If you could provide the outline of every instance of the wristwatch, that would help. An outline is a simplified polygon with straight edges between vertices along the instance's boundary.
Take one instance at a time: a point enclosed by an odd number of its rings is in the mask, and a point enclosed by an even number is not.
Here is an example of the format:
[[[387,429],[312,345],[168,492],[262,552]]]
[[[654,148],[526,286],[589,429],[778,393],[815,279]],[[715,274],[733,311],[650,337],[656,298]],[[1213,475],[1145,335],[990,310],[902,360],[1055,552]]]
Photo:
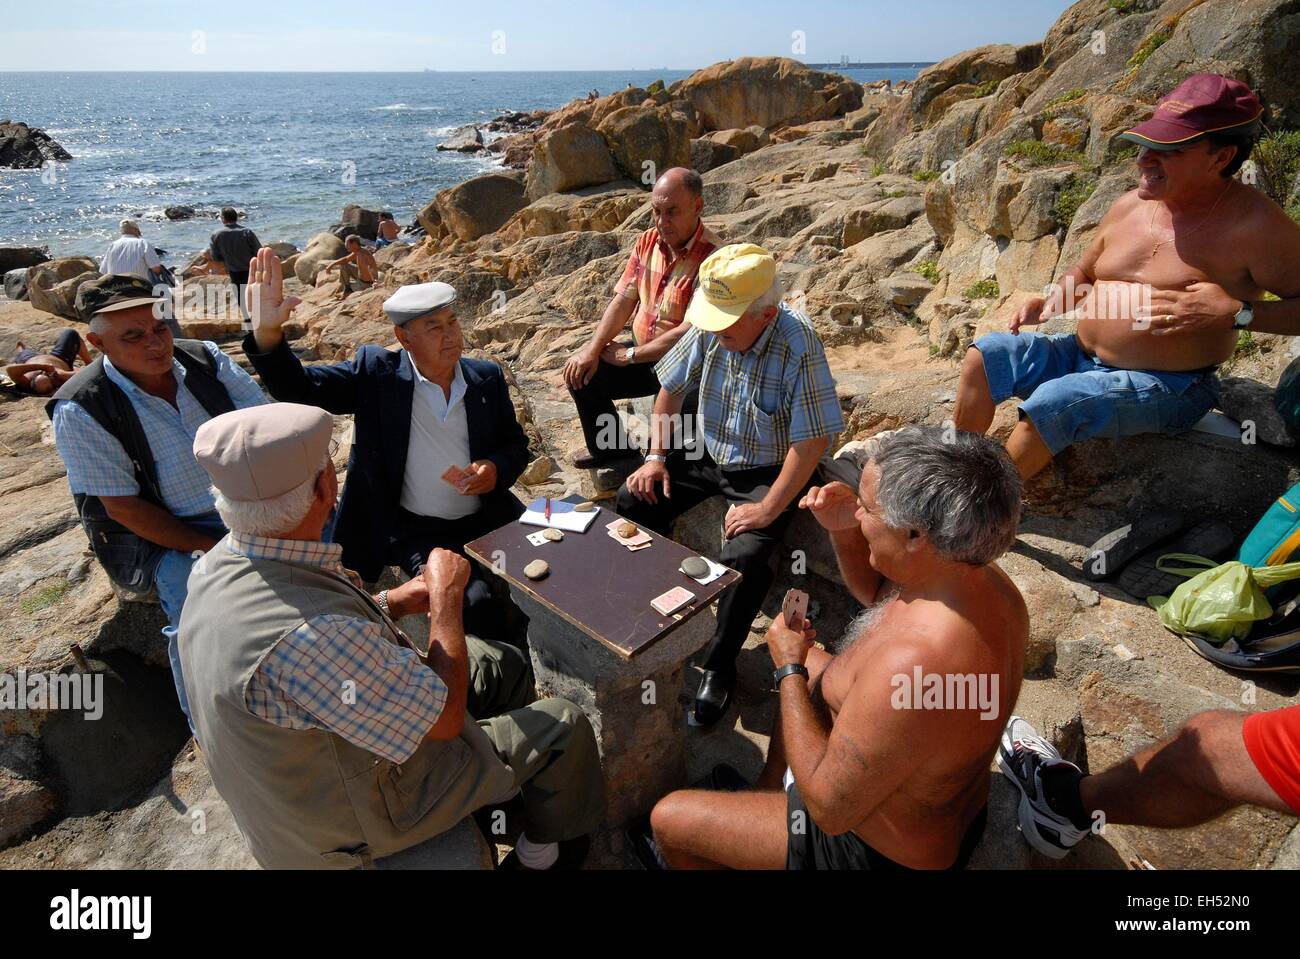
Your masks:
[[[625,362],[631,364],[633,361],[635,346],[628,346],[625,351]]]
[[[803,676],[806,681],[809,677],[809,671],[804,665],[796,663],[791,663],[774,670],[773,676],[773,688],[779,690],[782,680],[791,675],[798,674]]]
[[[1234,327],[1238,329],[1243,329],[1248,327],[1253,321],[1254,317],[1252,304],[1247,301],[1242,301],[1242,309],[1236,313],[1234,321]]]
[[[375,598],[377,604],[385,616],[390,616],[390,611],[387,599],[388,597],[388,590],[386,589],[380,592]]]

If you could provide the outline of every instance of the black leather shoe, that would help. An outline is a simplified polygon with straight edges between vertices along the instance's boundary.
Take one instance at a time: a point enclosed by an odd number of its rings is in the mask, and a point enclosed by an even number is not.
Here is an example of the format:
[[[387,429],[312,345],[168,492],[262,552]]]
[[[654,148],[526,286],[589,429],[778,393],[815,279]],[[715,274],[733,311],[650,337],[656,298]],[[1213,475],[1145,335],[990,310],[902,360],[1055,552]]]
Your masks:
[[[710,726],[717,722],[726,712],[731,700],[736,678],[734,672],[706,669],[694,703],[693,718],[697,726]]]

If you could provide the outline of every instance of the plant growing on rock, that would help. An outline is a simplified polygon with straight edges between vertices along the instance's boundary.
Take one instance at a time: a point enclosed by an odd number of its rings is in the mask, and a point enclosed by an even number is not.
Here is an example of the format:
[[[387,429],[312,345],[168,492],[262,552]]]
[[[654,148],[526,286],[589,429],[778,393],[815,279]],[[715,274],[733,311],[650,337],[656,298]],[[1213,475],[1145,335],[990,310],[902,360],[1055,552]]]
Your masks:
[[[1062,94],[1049,100],[1045,105],[1046,109],[1077,101],[1087,96],[1088,91],[1083,88],[1074,88]]]
[[[1275,202],[1284,207],[1294,219],[1300,211],[1300,129],[1269,134],[1258,141],[1253,152],[1253,158],[1262,176],[1264,190]]]
[[[1072,174],[1061,188],[1053,205],[1053,216],[1059,226],[1068,229],[1079,209],[1092,195],[1097,185],[1095,180],[1082,178]]]
[[[942,276],[935,260],[924,260],[917,263],[912,270],[933,284],[937,284]]]
[[[920,170],[914,172],[912,175],[915,180],[922,182],[929,182],[935,180],[940,176],[939,171],[931,170]]]
[[[1072,163],[1082,166],[1087,165],[1087,159],[1082,153],[1068,150],[1056,145],[1037,140],[1025,139],[1013,141],[1004,147],[1003,155],[1021,160],[1030,166],[1035,167]]]
[[[963,296],[970,300],[987,299],[997,299],[1000,295],[1000,288],[996,279],[984,279],[975,283],[963,291]]]

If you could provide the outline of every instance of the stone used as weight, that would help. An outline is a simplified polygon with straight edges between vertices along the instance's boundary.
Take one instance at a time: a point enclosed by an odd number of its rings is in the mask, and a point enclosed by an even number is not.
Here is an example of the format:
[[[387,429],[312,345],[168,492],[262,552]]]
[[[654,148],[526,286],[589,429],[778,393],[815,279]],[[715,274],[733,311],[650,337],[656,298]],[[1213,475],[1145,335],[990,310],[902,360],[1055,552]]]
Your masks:
[[[688,557],[681,562],[680,569],[684,574],[693,578],[699,578],[708,574],[709,570],[709,565],[702,557]]]
[[[525,566],[523,571],[525,576],[532,580],[538,580],[548,575],[550,568],[547,562],[539,559],[531,561]]]
[[[561,530],[554,528],[545,528],[542,533],[543,538],[549,541],[556,542],[560,541],[564,538],[564,534]]]

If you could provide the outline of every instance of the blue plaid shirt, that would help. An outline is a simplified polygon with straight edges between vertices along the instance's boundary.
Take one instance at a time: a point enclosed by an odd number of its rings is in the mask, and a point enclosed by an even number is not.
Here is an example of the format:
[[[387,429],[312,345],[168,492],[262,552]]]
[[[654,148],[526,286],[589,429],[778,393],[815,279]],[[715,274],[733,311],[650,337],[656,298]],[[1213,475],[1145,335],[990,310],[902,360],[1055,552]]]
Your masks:
[[[209,477],[192,454],[196,430],[211,417],[185,385],[185,368],[174,358],[173,369],[177,381],[176,408],[161,398],[146,393],[114,367],[106,356],[103,367],[109,379],[122,389],[131,402],[149,442],[165,507],[176,517],[192,517],[214,511]],[[140,493],[132,463],[120,441],[105,431],[89,413],[73,401],[60,401],[55,408],[53,424],[55,444],[64,463],[72,493],[99,496],[134,496]],[[258,385],[211,341],[203,345],[215,359],[218,379],[225,387],[236,408],[247,408],[268,402]]]
[[[663,388],[678,396],[699,385],[699,405],[705,449],[720,467],[735,469],[781,464],[793,443],[834,434],[845,428],[842,413],[821,342],[807,317],[781,303],[777,316],[748,350],[737,354],[723,349],[714,335],[693,326],[658,363],[655,371]]]
[[[317,615],[285,634],[262,660],[245,689],[245,703],[251,714],[285,729],[323,729],[398,765],[410,758],[439,717],[448,697],[448,688],[436,672],[424,664],[414,650],[389,642],[379,622],[338,615]],[[345,578],[351,574],[341,564],[342,549],[338,544],[251,536],[231,532],[218,546],[247,557],[315,566]]]

